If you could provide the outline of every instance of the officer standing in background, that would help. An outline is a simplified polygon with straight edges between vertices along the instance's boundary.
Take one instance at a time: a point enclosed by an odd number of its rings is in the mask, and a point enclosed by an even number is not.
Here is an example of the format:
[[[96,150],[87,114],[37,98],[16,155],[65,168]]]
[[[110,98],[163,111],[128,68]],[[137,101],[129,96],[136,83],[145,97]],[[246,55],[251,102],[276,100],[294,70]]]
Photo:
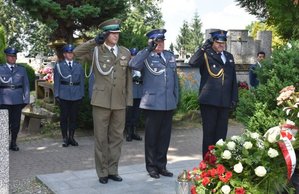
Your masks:
[[[128,63],[131,57],[128,49],[117,44],[119,39],[120,29],[120,20],[116,19],[112,19],[104,22],[99,26],[103,32],[98,35],[95,39],[90,40],[74,49],[75,56],[83,60],[93,60],[92,69],[94,74],[94,78],[91,101],[93,109],[94,132],[95,138],[95,161],[97,174],[99,178],[99,183],[106,184],[110,178],[115,181],[122,181],[122,179],[118,173],[118,166],[123,139],[123,134],[125,126],[125,122],[126,106],[132,106],[132,76],[131,71],[128,67]]]
[[[29,104],[30,98],[30,89],[28,77],[26,70],[24,67],[16,64],[17,56],[17,49],[9,47],[4,50],[6,57],[6,64],[2,64],[0,67],[0,109],[7,109],[9,114],[9,129],[11,137],[11,141],[10,144],[9,149],[13,151],[19,151],[19,147],[17,146],[16,142],[20,127],[21,116],[21,112],[24,107]]]
[[[250,86],[253,87],[257,87],[259,83],[259,80],[257,79],[257,75],[255,71],[259,68],[263,67],[262,66],[260,62],[265,59],[265,52],[261,51],[257,53],[257,62],[256,64],[252,64],[249,69],[249,78]]]
[[[142,96],[143,88],[142,86],[143,84],[141,72],[136,70],[133,70],[132,74],[133,80],[133,106],[129,106],[127,107],[126,116],[126,141],[130,142],[133,140],[141,141],[143,139],[137,133],[136,131],[140,118],[141,111],[139,107],[141,98]],[[130,50],[131,56],[132,58],[137,55],[138,51],[138,49],[136,48],[132,48],[128,50]]]
[[[171,178],[174,175],[166,169],[167,161],[167,154],[169,146],[171,134],[173,112],[177,106],[179,94],[178,93],[178,78],[176,68],[176,63],[175,56],[171,52],[164,50],[165,29],[156,29],[147,33],[146,35],[149,39],[147,47],[141,51],[130,61],[129,66],[136,70],[140,70],[143,77],[143,95],[141,99],[140,106],[144,113],[145,119],[145,156],[146,168],[152,178],[160,178],[160,174]]]
[[[199,99],[203,130],[203,142],[202,153],[204,157],[208,150],[208,145],[214,145],[220,139],[226,139],[228,125],[229,113],[230,109],[235,106],[238,100],[238,91],[234,59],[232,54],[224,50],[227,38],[226,35],[226,31],[221,30],[210,33],[212,38],[207,40],[205,44],[191,57],[189,63],[191,66],[198,67],[201,75],[201,79],[199,91]]]
[[[73,44],[68,44],[63,47],[63,52],[64,60],[56,64],[54,70],[54,94],[56,101],[59,105],[60,109],[60,126],[63,140],[62,147],[69,147],[67,145],[78,146],[77,142],[74,138],[75,129],[77,128],[77,121],[80,105],[84,96],[84,71],[81,64],[73,60],[74,56],[73,52],[74,48]]]

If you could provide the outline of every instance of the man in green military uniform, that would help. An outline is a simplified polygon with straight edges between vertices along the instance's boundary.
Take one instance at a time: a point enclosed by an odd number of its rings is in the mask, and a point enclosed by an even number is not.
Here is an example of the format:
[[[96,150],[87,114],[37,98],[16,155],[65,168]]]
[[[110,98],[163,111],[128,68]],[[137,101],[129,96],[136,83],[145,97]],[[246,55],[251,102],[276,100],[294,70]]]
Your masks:
[[[83,44],[78,46],[74,51],[75,56],[82,60],[92,60],[92,69],[94,76],[94,81],[92,90],[91,103],[93,110],[94,131],[95,139],[95,159],[97,175],[98,175],[100,183],[106,184],[110,178],[115,181],[122,181],[122,178],[118,174],[118,164],[121,152],[121,148],[123,140],[123,133],[125,126],[125,120],[126,106],[132,106],[133,101],[132,96],[132,80],[131,71],[128,66],[128,63],[130,59],[130,52],[127,48],[117,45],[119,39],[120,27],[120,20],[116,19],[112,19],[99,24],[102,31],[95,39],[90,40]]]

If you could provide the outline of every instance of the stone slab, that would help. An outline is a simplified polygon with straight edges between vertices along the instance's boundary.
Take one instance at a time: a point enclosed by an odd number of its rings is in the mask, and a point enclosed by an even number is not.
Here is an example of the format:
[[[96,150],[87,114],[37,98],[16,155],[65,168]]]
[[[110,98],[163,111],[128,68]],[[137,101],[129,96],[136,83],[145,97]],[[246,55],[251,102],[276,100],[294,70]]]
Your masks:
[[[44,184],[52,191],[56,194],[80,194],[84,193],[93,194],[117,194],[121,193],[132,194],[175,194],[176,180],[179,174],[183,172],[184,169],[190,170],[194,168],[192,167],[198,166],[199,162],[198,160],[188,160],[184,161],[180,161],[167,164],[167,169],[174,173],[174,176],[170,178],[161,176],[160,179],[154,179],[149,176],[145,169],[144,164],[131,165],[119,167],[119,172],[121,177],[122,175],[123,181],[121,182],[117,182],[109,180],[108,184],[103,184],[99,183],[96,173],[95,169],[76,171],[67,171],[53,174],[37,175],[37,179],[41,181]]]
[[[3,194],[8,194],[9,192],[9,141],[8,122],[8,111],[6,110],[0,110],[0,165],[0,193]]]

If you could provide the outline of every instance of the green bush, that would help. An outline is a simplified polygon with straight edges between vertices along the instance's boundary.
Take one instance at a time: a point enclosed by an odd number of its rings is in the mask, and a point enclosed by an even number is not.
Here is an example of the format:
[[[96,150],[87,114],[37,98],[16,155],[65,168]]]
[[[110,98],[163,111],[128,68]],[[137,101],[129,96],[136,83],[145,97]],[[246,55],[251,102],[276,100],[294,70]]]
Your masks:
[[[83,129],[84,130],[92,130],[93,128],[93,123],[92,110],[92,106],[90,105],[90,101],[88,93],[88,78],[85,78],[85,95],[82,101],[82,102],[79,113],[78,118],[79,118],[78,123],[79,128]]]
[[[290,85],[299,86],[299,41],[294,41],[290,43],[274,50],[271,59],[263,61],[262,68],[258,68],[257,74],[260,84],[256,89],[252,89],[248,91],[240,92],[238,105],[236,115],[237,120],[241,122],[250,130],[263,132],[272,127],[277,125],[284,119],[285,115],[280,107],[277,107],[276,99],[279,95],[279,91],[286,86]]]
[[[178,109],[177,111],[181,113],[186,113],[190,111],[199,110],[198,93],[198,91],[190,90],[182,90],[180,94],[179,104],[178,105]]]
[[[36,78],[34,69],[30,66],[28,64],[22,63],[24,64],[19,64],[23,66],[24,66],[27,72],[28,77],[30,85],[30,90],[33,91],[35,90],[35,82]]]

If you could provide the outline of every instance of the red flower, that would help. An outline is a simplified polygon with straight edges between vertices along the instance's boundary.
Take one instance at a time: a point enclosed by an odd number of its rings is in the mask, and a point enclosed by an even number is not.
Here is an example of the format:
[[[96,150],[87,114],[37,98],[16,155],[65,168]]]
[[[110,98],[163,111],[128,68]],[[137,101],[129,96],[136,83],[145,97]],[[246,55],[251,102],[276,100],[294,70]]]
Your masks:
[[[209,151],[214,150],[215,146],[216,145],[210,145],[208,148]]]
[[[226,170],[224,166],[222,164],[218,164],[217,167],[217,173],[220,175],[222,175],[225,171]]]
[[[208,177],[204,177],[202,181],[202,185],[205,186],[209,184],[210,182],[210,178]]]
[[[191,194],[197,194],[196,190],[196,186],[194,185],[192,185],[191,188]]]
[[[215,165],[217,159],[215,155],[214,155],[209,151],[205,154],[204,158],[204,162],[205,160],[208,164]]]
[[[202,171],[206,169],[207,165],[204,161],[201,161],[199,165],[199,169]]]
[[[244,188],[240,187],[238,188],[236,188],[235,191],[236,194],[246,194],[246,192]]]
[[[209,174],[205,171],[203,171],[200,175],[201,178],[208,177],[209,177]]]
[[[219,175],[219,179],[223,182],[226,183],[229,181],[232,176],[232,172],[230,171],[228,171],[222,175]]]
[[[208,170],[209,175],[214,178],[217,174],[217,169],[213,168],[213,169]]]

